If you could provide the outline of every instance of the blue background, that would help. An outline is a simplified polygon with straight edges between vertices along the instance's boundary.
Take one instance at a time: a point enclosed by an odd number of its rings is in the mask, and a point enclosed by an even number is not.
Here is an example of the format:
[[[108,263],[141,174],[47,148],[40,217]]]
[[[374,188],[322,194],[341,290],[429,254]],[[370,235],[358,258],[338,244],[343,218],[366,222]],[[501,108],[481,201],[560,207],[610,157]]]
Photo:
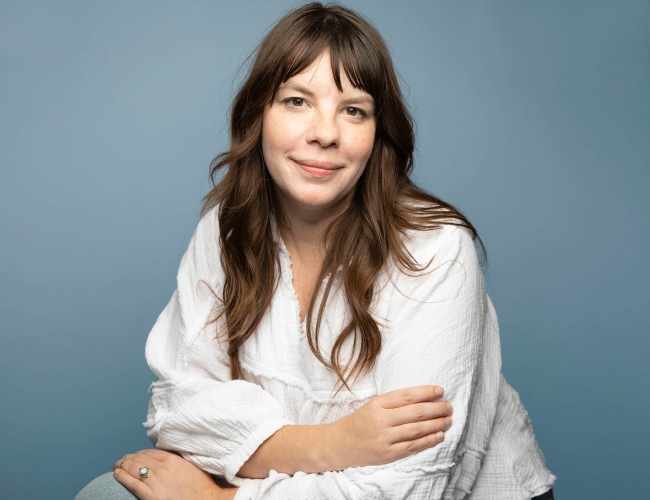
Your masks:
[[[1,0],[0,17],[0,497],[30,499],[68,499],[125,453],[150,446],[143,429],[151,375],[142,354],[147,334],[174,289],[176,268],[197,222],[201,196],[211,187],[207,178],[209,160],[227,146],[226,111],[233,96],[238,68],[271,24],[296,1],[163,1],[57,2]],[[504,373],[526,404],[550,469],[559,477],[555,488],[559,499],[645,498],[650,460],[650,317],[648,311],[650,275],[650,63],[649,6],[647,0],[357,1],[345,4],[367,15],[387,38],[418,126],[417,181],[466,212],[484,238],[489,252],[488,287],[500,317]]]

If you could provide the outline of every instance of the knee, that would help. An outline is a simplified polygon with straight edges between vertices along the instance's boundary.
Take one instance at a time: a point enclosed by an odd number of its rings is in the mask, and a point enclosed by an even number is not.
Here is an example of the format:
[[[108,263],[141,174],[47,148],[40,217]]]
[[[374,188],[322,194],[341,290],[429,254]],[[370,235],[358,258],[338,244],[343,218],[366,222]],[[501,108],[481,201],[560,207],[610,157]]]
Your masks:
[[[98,477],[91,482],[78,493],[74,500],[137,500],[137,497],[133,495],[130,491],[115,479],[112,472],[110,472]]]

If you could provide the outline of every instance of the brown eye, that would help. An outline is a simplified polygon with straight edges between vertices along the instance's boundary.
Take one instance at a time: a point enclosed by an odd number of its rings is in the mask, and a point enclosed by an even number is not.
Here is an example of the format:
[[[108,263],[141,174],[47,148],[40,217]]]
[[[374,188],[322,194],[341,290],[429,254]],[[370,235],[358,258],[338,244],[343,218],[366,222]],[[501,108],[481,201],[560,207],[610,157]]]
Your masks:
[[[297,107],[301,107],[304,103],[304,99],[300,98],[290,98],[290,100],[291,104]]]
[[[353,107],[348,107],[345,111],[347,115],[352,116],[360,116],[362,111],[357,108]]]

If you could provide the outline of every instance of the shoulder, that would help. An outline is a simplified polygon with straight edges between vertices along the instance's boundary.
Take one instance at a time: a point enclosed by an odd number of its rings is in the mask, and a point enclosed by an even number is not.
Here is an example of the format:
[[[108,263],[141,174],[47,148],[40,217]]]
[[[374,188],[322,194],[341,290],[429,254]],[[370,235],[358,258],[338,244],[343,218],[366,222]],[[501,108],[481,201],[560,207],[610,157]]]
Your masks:
[[[483,317],[487,301],[482,272],[478,260],[471,231],[466,228],[445,223],[437,230],[411,232],[406,247],[415,262],[414,268],[410,269],[397,265],[393,268],[388,282],[377,304],[381,311],[390,322],[390,342],[399,342],[406,339],[418,346],[420,341],[426,344],[433,338],[446,342],[455,342],[466,338],[470,330],[462,331],[468,324]],[[418,335],[422,332],[435,332],[436,336]]]
[[[218,205],[202,214],[199,220],[190,244],[190,249],[193,249],[197,257],[209,258],[211,256],[218,255],[219,251],[219,234]]]
[[[417,262],[421,266],[427,263],[438,254],[446,254],[458,252],[476,255],[475,242],[476,232],[466,226],[468,220],[452,206],[442,201],[432,197],[432,200],[418,199],[402,199],[400,203],[402,210],[408,212],[405,216],[420,229],[409,229],[402,234],[404,247]]]
[[[405,306],[418,302],[429,304],[450,304],[449,299],[457,299],[483,293],[483,278],[472,233],[469,229],[451,224],[442,224],[438,229],[423,231],[410,231],[405,236],[405,247],[412,259],[412,268],[397,264],[392,268],[391,279],[394,299]]]
[[[214,207],[202,215],[197,225],[188,247],[181,262],[179,272],[193,276],[199,277],[212,285],[221,280],[223,274],[221,269],[218,220],[218,207]]]
[[[198,223],[196,231],[196,235],[206,239],[215,240],[219,235],[219,219],[218,221],[219,206],[217,205],[202,214]]]
[[[465,227],[453,224],[442,223],[439,228],[425,231],[407,231],[404,238],[405,247],[420,267],[429,265],[442,259],[455,258],[465,260],[478,260],[474,239],[470,230]]]

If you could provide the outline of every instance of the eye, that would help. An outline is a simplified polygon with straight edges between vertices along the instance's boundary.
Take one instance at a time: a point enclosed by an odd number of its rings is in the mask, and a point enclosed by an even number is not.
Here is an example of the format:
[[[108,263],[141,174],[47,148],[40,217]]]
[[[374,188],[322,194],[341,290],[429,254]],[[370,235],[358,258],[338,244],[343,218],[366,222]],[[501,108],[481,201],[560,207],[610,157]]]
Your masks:
[[[345,113],[349,116],[357,117],[360,116],[364,116],[365,112],[362,110],[358,108],[352,107],[348,107],[346,108],[345,109]]]
[[[292,106],[297,107],[301,107],[304,105],[305,101],[303,98],[291,97],[292,98],[288,98],[285,102],[289,102]]]

